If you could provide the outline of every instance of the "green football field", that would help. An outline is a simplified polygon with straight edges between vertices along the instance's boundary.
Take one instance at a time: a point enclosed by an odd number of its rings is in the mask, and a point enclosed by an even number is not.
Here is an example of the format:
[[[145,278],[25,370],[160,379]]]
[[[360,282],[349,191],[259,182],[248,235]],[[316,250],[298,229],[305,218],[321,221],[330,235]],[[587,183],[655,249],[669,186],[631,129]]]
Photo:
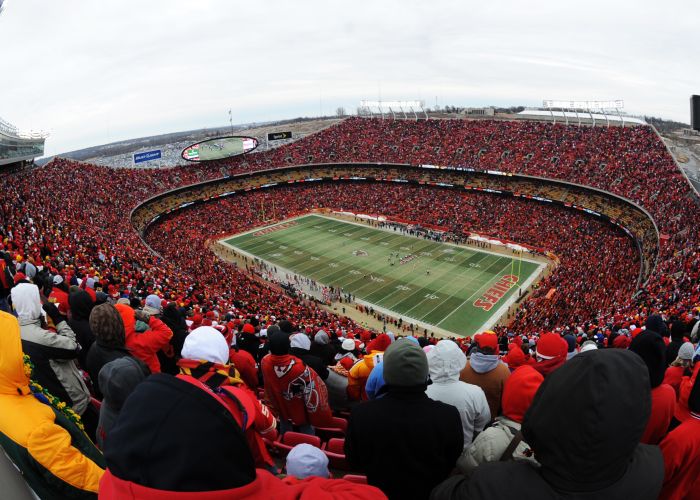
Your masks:
[[[426,240],[387,230],[313,214],[304,216],[222,240],[224,244],[244,253],[327,286],[340,287],[360,300],[406,321],[430,328],[435,328],[461,335],[469,335],[490,327],[517,297],[519,288],[526,289],[545,265],[517,256],[510,257],[477,249]]]

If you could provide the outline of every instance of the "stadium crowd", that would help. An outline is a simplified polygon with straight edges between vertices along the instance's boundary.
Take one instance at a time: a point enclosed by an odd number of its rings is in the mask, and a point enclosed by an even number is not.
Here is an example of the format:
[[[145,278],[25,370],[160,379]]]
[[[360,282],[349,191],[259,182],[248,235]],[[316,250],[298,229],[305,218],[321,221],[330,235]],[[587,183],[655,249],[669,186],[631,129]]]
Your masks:
[[[311,498],[700,498],[700,385],[697,381],[699,306],[696,200],[660,141],[649,128],[582,128],[527,122],[430,120],[419,122],[350,119],[285,147],[193,169],[116,170],[58,159],[44,168],[0,175],[0,309],[0,390],[0,444],[40,498],[81,498],[99,493],[102,498]],[[553,250],[562,263],[527,300],[511,325],[464,339],[405,338],[361,329],[351,321],[257,281],[211,254],[205,239],[262,223],[259,207],[274,202],[280,219],[317,207],[348,208],[412,220],[456,232],[474,231]],[[192,207],[160,219],[146,234],[154,255],[129,224],[129,213],[139,202],[160,191],[228,173],[258,170],[278,164],[369,161],[446,164],[551,177],[602,188],[637,202],[652,214],[663,236],[657,266],[642,290],[635,290],[640,259],[630,238],[612,226],[577,212],[525,200],[434,188],[373,183],[337,183],[259,191]]]

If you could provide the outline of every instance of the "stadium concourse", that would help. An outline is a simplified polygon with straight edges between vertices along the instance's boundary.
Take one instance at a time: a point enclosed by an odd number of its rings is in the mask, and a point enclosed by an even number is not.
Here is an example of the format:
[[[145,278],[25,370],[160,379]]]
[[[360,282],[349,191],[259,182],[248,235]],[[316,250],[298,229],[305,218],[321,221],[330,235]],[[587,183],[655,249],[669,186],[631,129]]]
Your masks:
[[[45,167],[0,174],[1,307],[17,315],[0,313],[0,444],[40,498],[81,498],[99,493],[104,498],[582,498],[698,498],[700,494],[700,384],[697,380],[700,307],[697,196],[651,127],[580,127],[525,121],[479,120],[387,120],[351,118],[278,149],[200,165],[157,170],[114,169],[57,158]],[[457,241],[473,232],[553,252],[561,262],[523,302],[511,323],[470,337],[441,340],[390,324],[387,332],[372,332],[310,300],[267,283],[212,254],[208,240],[265,225],[263,207],[273,207],[279,220],[319,208],[356,210],[438,227]],[[460,166],[465,186],[472,170],[527,176],[532,189],[546,190],[550,179],[596,188],[631,201],[650,215],[658,232],[653,239],[583,211],[536,200],[432,185],[334,180],[244,190],[139,221],[135,209],[163,191],[229,175],[311,164],[380,164]],[[184,199],[199,188],[194,186],[173,195]],[[562,197],[581,189],[558,187]]]

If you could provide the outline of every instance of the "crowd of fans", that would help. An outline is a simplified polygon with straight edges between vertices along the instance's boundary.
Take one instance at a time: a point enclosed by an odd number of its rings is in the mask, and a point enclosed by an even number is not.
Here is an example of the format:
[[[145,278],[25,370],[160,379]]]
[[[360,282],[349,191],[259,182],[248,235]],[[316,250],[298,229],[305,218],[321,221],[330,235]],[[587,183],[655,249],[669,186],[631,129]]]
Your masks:
[[[698,493],[700,398],[696,349],[700,299],[696,197],[651,128],[582,128],[529,122],[436,120],[416,122],[351,119],[279,149],[196,167],[143,171],[100,167],[58,159],[43,168],[0,175],[0,310],[0,386],[2,447],[40,498],[81,497],[99,492],[105,498],[196,498],[199,493],[230,497],[331,498],[555,498],[568,497],[691,498]],[[274,206],[279,219],[317,208],[348,209],[406,219],[459,234],[472,231],[551,250],[562,263],[524,302],[510,325],[466,339],[403,338],[371,332],[308,301],[290,296],[251,277],[210,253],[207,239],[263,223],[262,206]],[[147,231],[147,247],[129,222],[130,211],[141,201],[163,190],[235,173],[305,162],[383,162],[450,165],[556,178],[601,188],[635,201],[652,215],[662,236],[656,268],[641,290],[636,289],[640,257],[632,240],[617,228],[583,213],[523,199],[413,185],[339,182],[252,191],[164,216]],[[365,484],[329,478],[325,456],[340,470],[363,473]],[[345,438],[340,450],[327,433]],[[286,478],[279,475],[286,451]]]

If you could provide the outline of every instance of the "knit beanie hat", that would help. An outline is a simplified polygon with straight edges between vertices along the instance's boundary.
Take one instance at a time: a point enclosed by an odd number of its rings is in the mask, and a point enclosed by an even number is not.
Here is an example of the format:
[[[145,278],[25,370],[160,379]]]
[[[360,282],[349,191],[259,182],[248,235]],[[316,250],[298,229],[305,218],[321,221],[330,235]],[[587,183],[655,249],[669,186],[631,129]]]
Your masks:
[[[125,344],[125,327],[121,316],[115,306],[106,303],[93,307],[89,317],[89,323],[90,329],[97,339],[102,343],[110,347],[123,347]]]
[[[352,339],[344,339],[341,345],[341,348],[346,351],[354,351],[356,347],[355,341]]]
[[[320,330],[315,334],[314,338],[314,342],[322,345],[329,344],[330,340],[328,335],[324,330]]]
[[[666,359],[666,346],[662,337],[653,331],[646,331],[633,339],[629,347],[630,351],[634,352],[641,357],[647,366],[652,389],[658,387],[663,381],[667,366]]]
[[[226,341],[219,331],[212,327],[208,326],[201,326],[189,333],[185,339],[181,353],[182,357],[186,359],[201,360],[221,364],[227,364],[229,361],[229,349]]]
[[[412,342],[403,339],[391,344],[384,353],[384,379],[387,385],[392,386],[408,387],[423,386],[427,384],[429,373],[429,367],[427,358],[425,352],[417,345]]]
[[[498,337],[493,331],[487,331],[482,333],[474,335],[474,339],[480,351],[486,354],[498,354],[499,350]]]
[[[290,346],[292,347],[299,348],[303,350],[310,350],[311,346],[311,342],[308,336],[304,333],[298,333],[289,337],[290,339]]]
[[[692,360],[693,358],[695,348],[691,342],[684,342],[679,349],[678,353],[678,357],[682,360]]]
[[[536,350],[537,356],[544,359],[552,359],[558,357],[566,356],[568,349],[568,343],[557,334],[553,333],[546,333],[541,335],[537,343]]]

